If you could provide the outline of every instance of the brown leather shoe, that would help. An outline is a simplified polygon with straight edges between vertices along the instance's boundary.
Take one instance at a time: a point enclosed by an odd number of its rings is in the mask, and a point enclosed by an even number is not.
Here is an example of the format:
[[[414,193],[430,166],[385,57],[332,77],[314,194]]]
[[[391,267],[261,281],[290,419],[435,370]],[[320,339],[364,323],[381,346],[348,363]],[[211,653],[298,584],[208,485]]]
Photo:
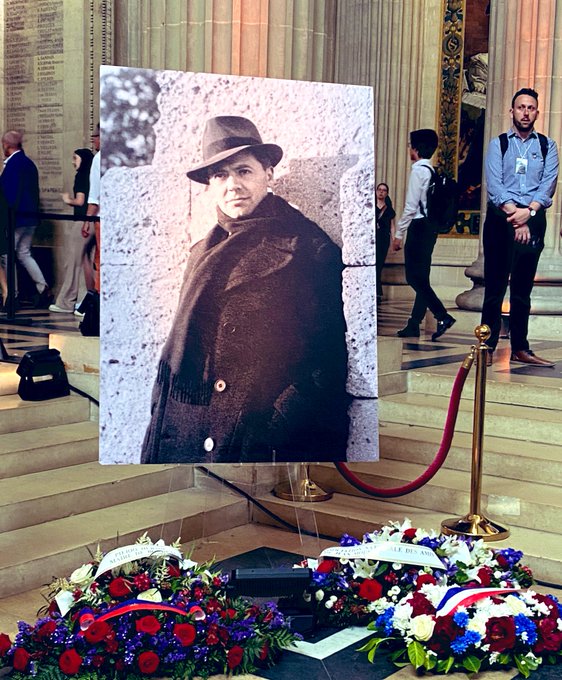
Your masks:
[[[491,367],[493,363],[493,350],[487,350],[486,355],[486,365],[487,367]]]
[[[554,367],[554,363],[536,356],[531,350],[521,350],[516,352],[512,352],[510,360],[513,362],[522,363],[536,366],[545,367]]]

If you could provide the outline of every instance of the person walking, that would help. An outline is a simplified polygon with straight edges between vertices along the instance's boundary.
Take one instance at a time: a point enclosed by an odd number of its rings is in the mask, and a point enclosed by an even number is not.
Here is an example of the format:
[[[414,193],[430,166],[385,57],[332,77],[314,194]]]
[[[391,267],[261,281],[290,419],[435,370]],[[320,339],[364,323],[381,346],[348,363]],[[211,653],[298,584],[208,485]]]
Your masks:
[[[409,157],[413,163],[408,186],[404,210],[396,228],[396,234],[393,240],[393,250],[398,252],[402,247],[404,238],[407,234],[405,248],[405,266],[407,283],[415,290],[415,300],[406,326],[397,332],[398,337],[420,337],[420,326],[428,307],[437,320],[437,329],[432,335],[433,342],[442,336],[456,321],[448,312],[430,284],[431,258],[437,238],[437,232],[427,218],[427,194],[433,171],[430,160],[438,147],[438,136],[433,129],[421,129],[410,132]]]

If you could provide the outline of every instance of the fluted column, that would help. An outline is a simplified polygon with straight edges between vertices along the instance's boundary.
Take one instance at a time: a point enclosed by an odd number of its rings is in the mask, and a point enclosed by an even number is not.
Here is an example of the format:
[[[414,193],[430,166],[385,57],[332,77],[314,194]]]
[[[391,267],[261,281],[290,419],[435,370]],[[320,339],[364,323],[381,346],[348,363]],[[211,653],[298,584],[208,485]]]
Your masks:
[[[157,69],[173,69],[200,72],[261,76],[331,82],[333,78],[334,38],[336,0],[189,0],[143,0],[142,4],[135,0],[115,0],[116,26],[116,64]]]
[[[535,128],[554,139],[560,148],[562,137],[562,43],[562,6],[554,0],[495,0],[491,5],[489,74],[486,119],[485,144],[510,126],[509,110],[513,94],[521,87],[533,87],[539,94],[539,117]],[[562,313],[562,300],[557,287],[562,281],[562,249],[560,236],[562,193],[560,181],[553,205],[547,212],[547,230],[544,250],[540,260],[532,300],[532,312],[537,314]],[[459,307],[472,310],[481,310],[484,288],[484,273],[482,243],[480,242],[479,257],[466,271],[466,275],[473,280],[473,288],[458,296],[456,302]],[[486,208],[485,191],[483,193],[482,213]]]
[[[377,180],[387,182],[391,189],[392,198],[396,205],[403,205],[410,168],[407,146],[409,130],[424,127],[437,128],[440,82],[440,51],[442,24],[442,0],[347,0],[338,4],[336,40],[336,71],[335,78],[337,82],[369,85],[374,88],[375,150]]]

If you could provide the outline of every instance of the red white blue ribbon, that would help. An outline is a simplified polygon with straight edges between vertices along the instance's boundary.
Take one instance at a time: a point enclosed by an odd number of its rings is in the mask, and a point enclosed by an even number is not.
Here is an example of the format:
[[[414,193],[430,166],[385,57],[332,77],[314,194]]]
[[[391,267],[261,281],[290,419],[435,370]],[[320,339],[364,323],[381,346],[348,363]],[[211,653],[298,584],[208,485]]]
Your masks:
[[[114,607],[98,617],[94,617],[92,610],[87,608],[82,610],[79,615],[79,622],[81,630],[79,634],[83,635],[85,631],[95,622],[105,621],[129,613],[137,611],[165,611],[184,616],[191,616],[196,622],[205,619],[206,615],[202,608],[196,605],[192,606],[187,610],[174,605],[138,600],[129,600]]]
[[[456,588],[450,588],[444,596],[437,607],[436,616],[445,616],[453,613],[460,607],[467,607],[481,599],[498,595],[504,595],[516,592],[521,592],[521,589],[513,588],[466,588],[458,587]]]

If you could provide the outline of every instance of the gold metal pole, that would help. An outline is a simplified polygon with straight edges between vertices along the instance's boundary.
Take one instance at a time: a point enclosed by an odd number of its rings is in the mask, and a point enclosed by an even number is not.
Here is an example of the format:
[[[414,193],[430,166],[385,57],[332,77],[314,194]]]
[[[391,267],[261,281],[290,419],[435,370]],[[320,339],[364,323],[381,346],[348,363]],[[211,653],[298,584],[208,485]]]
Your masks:
[[[454,535],[462,535],[481,538],[488,541],[496,541],[506,539],[511,534],[508,529],[486,518],[481,511],[483,446],[486,387],[486,359],[488,347],[485,343],[490,336],[490,328],[484,324],[476,327],[475,334],[479,342],[476,352],[477,356],[473,423],[472,456],[470,504],[469,514],[459,519],[451,518],[443,521],[441,526],[443,534]]]
[[[281,483],[274,488],[273,493],[279,498],[295,502],[316,502],[328,500],[332,497],[333,493],[324,490],[309,478],[309,465],[306,463],[296,463],[296,478],[294,484],[289,481]]]

